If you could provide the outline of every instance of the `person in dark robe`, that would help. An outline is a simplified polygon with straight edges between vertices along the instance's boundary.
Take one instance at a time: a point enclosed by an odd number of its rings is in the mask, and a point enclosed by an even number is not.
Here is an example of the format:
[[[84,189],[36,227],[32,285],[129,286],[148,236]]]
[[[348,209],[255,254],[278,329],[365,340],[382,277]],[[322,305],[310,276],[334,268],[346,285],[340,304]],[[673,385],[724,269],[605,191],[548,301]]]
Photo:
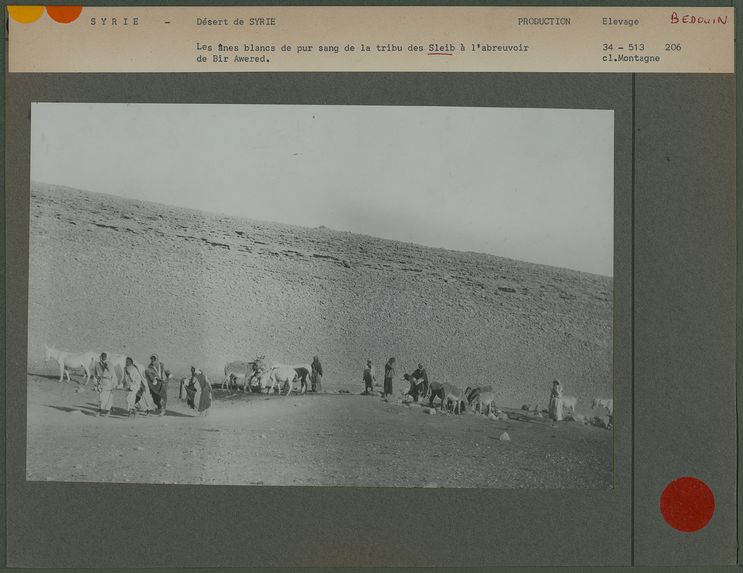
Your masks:
[[[160,416],[165,416],[167,400],[167,374],[163,363],[159,361],[157,355],[152,355],[150,359],[150,363],[147,367],[145,373],[149,389]]]
[[[362,374],[362,378],[365,386],[364,395],[368,395],[372,393],[373,389],[373,385],[376,379],[375,376],[375,370],[370,359],[368,359],[366,365],[363,370]]]
[[[393,390],[392,387],[392,382],[395,375],[395,365],[396,359],[393,357],[388,360],[385,366],[384,384],[383,393],[383,397],[386,398],[392,395]]]
[[[405,373],[403,377],[409,384],[408,388],[404,393],[403,391],[403,396],[409,396],[413,398],[414,402],[418,403],[420,386],[418,380],[414,379],[411,374]]]
[[[418,367],[411,375],[411,377],[417,386],[417,393],[424,398],[427,396],[429,383],[427,373],[422,363],[418,363]]]
[[[192,367],[191,372],[191,376],[188,382],[189,383],[185,383],[185,389],[187,405],[192,409],[196,409],[195,403],[195,399],[197,391],[196,385],[196,381],[194,377],[195,369],[196,368]]]
[[[318,356],[314,356],[311,366],[312,368],[312,383],[311,392],[322,392],[322,379],[323,373],[322,366],[319,360]]]
[[[212,399],[212,390],[210,382],[205,373],[195,367],[191,366],[191,380],[187,387],[188,403],[191,408],[197,410],[199,416],[206,416],[211,405]]]

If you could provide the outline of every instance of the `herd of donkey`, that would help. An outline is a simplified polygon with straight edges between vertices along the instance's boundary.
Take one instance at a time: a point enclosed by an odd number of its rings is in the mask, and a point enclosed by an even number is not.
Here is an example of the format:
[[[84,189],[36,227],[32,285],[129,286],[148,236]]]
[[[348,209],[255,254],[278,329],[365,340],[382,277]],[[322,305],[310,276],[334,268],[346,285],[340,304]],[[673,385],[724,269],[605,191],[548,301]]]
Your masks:
[[[285,390],[285,395],[289,395],[298,383],[300,393],[304,393],[312,387],[313,369],[311,364],[286,365],[282,364],[267,364],[263,355],[252,361],[234,361],[225,365],[222,389],[240,389],[246,392],[256,391],[277,394]],[[410,383],[410,389],[405,391],[404,395],[412,396],[416,401],[421,397],[428,400],[432,409],[435,396],[440,398],[441,409],[458,414],[468,409],[493,417],[506,417],[495,405],[495,395],[491,386],[459,388],[449,383],[427,384],[420,390],[421,381],[412,378],[406,374],[405,379]],[[92,376],[93,368],[101,353],[97,352],[69,352],[45,345],[45,360],[58,363],[61,383],[66,375],[70,383],[70,371],[81,371],[85,378],[83,386],[87,386]],[[577,398],[570,396],[560,396],[558,413],[551,408],[545,411],[555,419],[582,419],[576,413]],[[127,355],[107,352],[109,364],[123,376]],[[595,398],[592,403],[592,409],[602,409],[608,412],[609,420],[613,421],[613,399]],[[135,360],[134,364],[141,372],[145,372],[145,366]]]

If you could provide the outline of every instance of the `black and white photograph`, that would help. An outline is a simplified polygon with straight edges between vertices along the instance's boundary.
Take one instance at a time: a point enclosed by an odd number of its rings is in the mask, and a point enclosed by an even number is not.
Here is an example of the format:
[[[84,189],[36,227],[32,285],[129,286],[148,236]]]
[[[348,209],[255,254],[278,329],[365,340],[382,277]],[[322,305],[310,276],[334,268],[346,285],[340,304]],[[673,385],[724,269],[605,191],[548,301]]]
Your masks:
[[[614,242],[614,114],[613,110],[410,106],[33,103],[31,110],[26,479],[30,481],[267,486],[608,489],[613,485],[613,402],[612,357]]]

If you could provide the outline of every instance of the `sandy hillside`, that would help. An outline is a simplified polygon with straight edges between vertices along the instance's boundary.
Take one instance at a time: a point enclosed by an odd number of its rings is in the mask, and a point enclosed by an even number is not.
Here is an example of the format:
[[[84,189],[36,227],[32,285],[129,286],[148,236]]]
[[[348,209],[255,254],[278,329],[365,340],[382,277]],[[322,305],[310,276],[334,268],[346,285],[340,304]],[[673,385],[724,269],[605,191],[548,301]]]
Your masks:
[[[34,183],[31,198],[29,314],[29,373],[54,373],[53,365],[44,363],[44,342],[68,349],[124,352],[144,361],[154,351],[179,375],[195,363],[218,379],[225,361],[265,354],[271,362],[307,362],[317,353],[323,363],[327,388],[359,390],[362,364],[371,357],[380,372],[388,356],[397,356],[399,374],[424,361],[432,380],[451,381],[461,386],[491,384],[496,390],[500,406],[517,407],[524,403],[546,405],[552,378],[560,378],[567,394],[579,397],[578,411],[585,411],[594,396],[611,396],[611,348],[612,282],[610,278],[479,254],[449,251],[320,228],[306,228],[249,220],[250,212],[224,216]]]

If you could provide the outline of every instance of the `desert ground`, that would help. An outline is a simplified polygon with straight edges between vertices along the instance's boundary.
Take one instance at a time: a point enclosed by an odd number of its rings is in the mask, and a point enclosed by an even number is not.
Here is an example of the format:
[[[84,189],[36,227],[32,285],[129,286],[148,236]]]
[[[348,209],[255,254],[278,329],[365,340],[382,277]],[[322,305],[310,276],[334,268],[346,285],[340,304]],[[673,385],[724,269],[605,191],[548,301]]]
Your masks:
[[[550,419],[522,411],[506,411],[508,420],[494,420],[480,414],[430,414],[425,406],[395,398],[386,402],[377,395],[317,394],[284,397],[216,391],[217,398],[207,417],[197,417],[172,390],[167,415],[127,418],[124,391],[117,391],[115,413],[109,418],[96,418],[97,394],[93,391],[75,392],[76,384],[59,384],[56,380],[37,376],[29,377],[28,480],[212,484],[231,485],[327,485],[404,487],[605,488],[611,484],[611,431],[574,422],[552,423]]]
[[[557,424],[521,411],[522,404],[546,409],[552,379],[560,378],[566,394],[578,397],[577,412],[589,416],[604,414],[590,409],[593,397],[611,398],[612,278],[481,254],[432,248],[328,229],[300,227],[251,220],[248,212],[226,216],[37,183],[32,185],[30,230],[27,476],[33,480],[119,481],[240,484],[395,485],[478,487],[608,487],[611,482],[612,431],[571,422]],[[180,378],[195,364],[219,383],[225,362],[265,355],[269,362],[302,363],[318,354],[325,370],[323,395],[277,398],[217,391],[209,417],[196,419],[180,400],[171,399],[167,417],[95,419],[91,414],[96,395],[59,382],[56,364],[44,361],[44,343],[68,350],[125,353],[144,363],[153,351]],[[401,404],[402,372],[411,372],[419,362],[425,363],[430,379],[465,386],[493,385],[499,408],[510,415],[508,420],[492,420],[476,415],[429,415],[421,406]],[[374,361],[379,377],[390,355],[398,360],[394,400],[362,396],[361,368],[368,357]],[[505,430],[512,440],[498,439]],[[122,392],[116,406],[125,405]]]

